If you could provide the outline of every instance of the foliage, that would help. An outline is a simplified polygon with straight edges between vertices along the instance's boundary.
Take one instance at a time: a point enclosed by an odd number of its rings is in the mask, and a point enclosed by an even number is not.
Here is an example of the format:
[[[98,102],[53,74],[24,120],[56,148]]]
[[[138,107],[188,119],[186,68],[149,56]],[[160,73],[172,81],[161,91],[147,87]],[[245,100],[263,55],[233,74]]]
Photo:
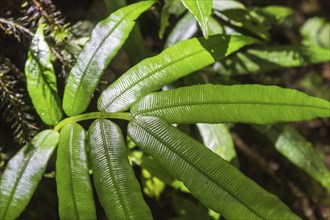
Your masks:
[[[62,116],[62,111],[60,107],[60,101],[57,92],[56,76],[55,76],[53,67],[51,61],[51,53],[46,41],[45,42],[43,31],[44,25],[40,25],[31,43],[30,49],[26,63],[25,68],[25,73],[27,80],[27,88],[30,96],[38,114],[45,123],[49,125],[55,125],[61,120]]]
[[[32,38],[25,64],[26,87],[36,113],[45,129],[40,131],[9,160],[0,182],[0,219],[17,219],[27,206],[43,176],[52,157],[56,160],[55,178],[57,187],[59,218],[64,219],[95,219],[99,216],[96,197],[108,219],[152,219],[157,217],[140,189],[141,181],[144,193],[151,197],[160,198],[169,187],[179,191],[187,197],[192,196],[196,198],[196,205],[175,193],[171,197],[178,216],[191,219],[192,213],[180,213],[180,210],[189,211],[186,206],[192,206],[199,210],[199,217],[205,219],[218,219],[222,217],[230,219],[301,219],[302,215],[294,212],[280,199],[248,177],[238,167],[236,151],[234,147],[235,135],[231,136],[229,127],[239,123],[250,124],[264,136],[269,138],[278,152],[321,184],[325,189],[329,191],[329,172],[318,153],[295,129],[287,125],[279,131],[276,126],[269,131],[261,126],[330,117],[330,101],[309,95],[300,91],[273,85],[247,84],[241,85],[233,78],[223,82],[221,77],[265,72],[326,62],[330,60],[323,34],[315,41],[315,36],[305,31],[313,23],[326,23],[321,19],[308,21],[301,30],[304,45],[291,45],[271,46],[270,28],[274,25],[284,25],[293,12],[289,8],[277,6],[249,9],[235,1],[167,1],[161,6],[155,1],[139,1],[126,6],[124,0],[112,5],[116,10],[96,25],[86,43],[74,38],[62,17],[50,1],[31,0],[23,3],[22,8],[30,7],[38,12],[35,18],[29,13],[17,20],[0,18],[0,27],[8,34],[21,39],[15,31],[15,27]],[[15,89],[16,81],[8,73],[12,72],[7,58],[0,67],[1,109],[6,122],[19,122],[12,125],[14,135],[21,143],[32,133],[32,119],[23,107],[27,105]],[[132,36],[139,36],[138,29],[134,29],[136,21],[143,13],[148,14],[161,9],[159,36],[166,37],[163,52],[144,60],[141,50],[135,45],[138,55],[132,53]],[[143,59],[119,76],[99,93],[97,89],[108,66],[119,53],[123,47],[131,57],[132,62]],[[64,88],[54,60],[60,61],[63,69],[70,67],[73,59],[77,61],[71,69]],[[166,31],[170,27],[171,13],[179,20],[169,35]],[[180,127],[187,124],[198,126],[197,135],[187,127]],[[140,166],[141,179],[136,178],[137,170],[132,165]],[[77,123],[91,119],[93,124]],[[15,109],[15,113],[8,113],[11,108]],[[203,37],[193,37],[200,32]],[[112,1],[105,1],[109,8]],[[127,121],[121,124],[117,119]],[[63,119],[63,111],[68,117]],[[93,112],[88,110],[98,108]],[[205,145],[199,142],[199,137]]]
[[[27,91],[20,88],[19,82],[18,78],[23,75],[15,65],[11,63],[9,59],[2,56],[0,58],[1,67],[0,65],[0,92],[1,90],[0,98],[1,102],[0,109],[2,116],[8,124],[9,124],[16,142],[20,143],[24,143],[28,140],[34,135],[36,128],[34,121],[34,116],[30,112],[32,108],[32,105],[27,97]]]

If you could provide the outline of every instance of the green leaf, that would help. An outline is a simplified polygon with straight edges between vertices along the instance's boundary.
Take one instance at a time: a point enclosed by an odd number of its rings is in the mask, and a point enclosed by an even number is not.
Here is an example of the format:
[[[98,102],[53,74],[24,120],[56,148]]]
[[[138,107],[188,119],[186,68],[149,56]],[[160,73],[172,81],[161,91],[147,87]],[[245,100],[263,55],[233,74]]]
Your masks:
[[[208,209],[199,202],[197,204],[189,199],[189,196],[188,198],[174,194],[171,194],[172,200],[172,202],[178,218],[175,218],[175,220],[189,220],[193,219],[206,220],[212,220],[208,213]]]
[[[166,3],[163,8],[162,8],[160,20],[160,25],[159,34],[158,34],[160,39],[162,39],[166,29],[169,24],[169,20],[170,16],[169,7],[171,7],[167,4]],[[167,3],[169,1],[165,2]]]
[[[303,170],[320,183],[330,192],[330,173],[329,171],[318,154],[313,148],[311,144],[304,139],[293,127],[289,126],[285,126],[283,130],[280,133],[275,143],[275,146],[278,151],[287,158],[294,164]]]
[[[151,198],[156,198],[154,199],[159,200],[161,193],[164,191],[165,187],[165,183],[153,175],[147,170],[146,169],[142,169],[141,172],[141,179],[143,191],[145,194]]]
[[[293,11],[291,8],[282,6],[274,5],[270,5],[270,6],[259,8],[252,9],[250,12],[252,14],[259,20],[259,22],[266,26],[270,26],[274,24],[278,24],[279,25],[283,23],[289,18],[293,15]]]
[[[80,54],[76,63],[70,73],[67,84],[65,88],[63,104],[63,108],[66,114],[70,116],[79,114],[86,110],[91,100],[93,94],[104,70],[124,43],[134,26],[136,19],[145,11],[153,5],[156,1],[142,1],[120,9],[113,13],[106,19],[98,23],[98,24],[93,31],[90,40],[86,43],[84,48]]]
[[[202,137],[204,145],[224,159],[230,162],[232,160],[236,157],[236,152],[235,152],[233,140],[228,128],[225,124],[208,124],[198,123],[197,126]]]
[[[185,7],[194,15],[200,26],[202,30],[204,37],[207,39],[209,35],[208,23],[212,12],[212,0],[203,0],[202,2],[197,0],[181,0]]]
[[[298,219],[298,217],[289,210],[287,206],[276,197],[263,189],[251,180],[244,176],[239,170],[204,146],[184,133],[160,119],[155,117],[138,117],[129,123],[128,128],[128,132],[133,141],[145,152],[150,155],[162,165],[164,169],[183,182],[194,196],[209,208],[219,213],[228,219]]]
[[[329,50],[319,47],[312,46],[290,45],[285,45],[283,46],[279,46],[260,49],[250,49],[244,52],[240,52],[227,59],[222,62],[222,66],[220,67],[219,72],[224,75],[246,74],[249,73],[263,73],[284,68],[297,67],[304,66],[316,63],[320,63],[330,61]]]
[[[186,7],[183,5],[181,0],[165,0],[166,4],[168,4],[170,6],[168,10],[169,10],[170,13],[176,15],[174,16],[179,16],[183,14],[183,13],[187,11]]]
[[[126,0],[117,0],[115,1],[111,0],[104,0],[104,2],[107,8],[109,13],[113,13],[114,12],[120,8],[125,7],[127,4]]]
[[[177,89],[153,93],[146,96],[134,104],[131,109],[132,117],[145,116],[157,116],[171,123],[185,124],[194,123],[216,123],[237,122],[263,124],[280,122],[309,120],[319,117],[330,117],[330,102],[319,98],[309,96],[296,90],[282,88],[275,86],[251,85],[236,85],[232,86],[214,85],[202,85],[179,88]]]
[[[85,130],[78,124],[72,123],[62,127],[60,134],[57,154],[56,167],[56,180],[59,203],[59,214],[61,219],[96,219],[96,214],[93,195],[89,174],[88,161],[86,153],[85,140]]]
[[[218,1],[220,0],[213,0],[213,9],[216,10],[221,11],[231,9],[246,9],[244,5],[238,1],[234,0]]]
[[[142,168],[145,169],[154,176],[166,183],[166,184],[171,185],[175,180],[168,172],[161,167],[159,163],[150,157],[142,153],[144,152],[134,152],[132,156],[132,161],[138,165]]]
[[[184,192],[189,192],[182,182],[175,179],[165,170],[161,167],[159,163],[150,157],[146,156],[143,152],[134,152],[132,155],[132,161],[139,165],[142,168],[148,171],[152,176],[153,177],[155,177],[163,182],[168,185],[173,187],[174,188]]]
[[[146,50],[144,44],[142,35],[140,30],[138,26],[138,24],[136,24],[130,34],[128,38],[123,46],[125,51],[128,55],[131,63],[136,64],[147,56]],[[107,7],[109,13],[111,13],[118,9],[126,6],[127,5],[126,0],[115,0],[117,1],[109,0],[104,0],[105,3]]]
[[[325,20],[324,18],[318,17],[313,17],[315,18],[308,19],[304,24],[300,30],[300,32],[303,38],[303,43],[307,45],[312,45],[321,47],[325,48],[329,50],[330,48],[329,34],[330,32],[330,23]],[[326,57],[329,57],[329,53],[328,56]]]
[[[93,122],[89,129],[89,143],[91,150],[91,161],[93,172],[94,182],[99,199],[108,219],[152,219],[150,211],[148,207],[144,202],[139,184],[135,177],[134,172],[128,160],[128,153],[120,128],[108,120],[100,119]]]
[[[207,40],[203,38],[196,38],[180,42],[172,47],[166,49],[160,54],[154,57],[143,60],[129,70],[113,83],[105,90],[102,93],[98,101],[98,108],[100,111],[113,112],[127,110],[133,102],[149,93],[160,89],[165,85],[174,81],[193,72],[203,68],[213,63],[217,60],[222,59],[244,46],[257,42],[254,38],[243,36],[214,35]]]
[[[0,205],[0,219],[15,219],[19,217],[29,202],[42,177],[47,165],[47,163],[53,152],[57,144],[59,135],[58,132],[51,130],[44,130],[38,134],[13,157],[11,158],[1,179],[0,184],[0,196],[1,200]]]
[[[224,34],[225,34],[224,28],[222,26],[217,20],[211,17],[209,21],[209,35]]]
[[[57,89],[56,78],[51,60],[51,52],[49,47],[45,39],[44,34],[44,30],[45,25],[41,24],[32,40],[28,54],[28,58],[25,65],[25,73],[27,81],[27,88],[33,104],[38,114],[44,123],[51,125],[55,125],[60,121],[62,117],[62,113],[60,101],[59,97],[57,93]]]
[[[220,11],[220,12],[216,11],[215,14],[216,15],[221,18],[233,27],[237,31],[245,34],[246,32],[247,31],[255,36],[259,36],[263,39],[268,40],[269,38],[268,27],[263,24],[264,23],[259,22],[257,18],[248,10],[237,8],[233,9],[229,9]]]
[[[173,29],[170,33],[166,40],[164,47],[165,48],[169,47],[182,40],[186,40],[190,38],[196,34],[198,30],[197,23],[194,17],[191,13],[186,13],[177,23]]]
[[[165,4],[162,9],[161,14],[160,23],[159,38],[161,38],[162,39],[166,29],[169,24],[170,13],[171,14],[175,14],[176,16],[180,16],[184,11],[185,13],[186,8],[185,8],[180,0],[165,0]]]

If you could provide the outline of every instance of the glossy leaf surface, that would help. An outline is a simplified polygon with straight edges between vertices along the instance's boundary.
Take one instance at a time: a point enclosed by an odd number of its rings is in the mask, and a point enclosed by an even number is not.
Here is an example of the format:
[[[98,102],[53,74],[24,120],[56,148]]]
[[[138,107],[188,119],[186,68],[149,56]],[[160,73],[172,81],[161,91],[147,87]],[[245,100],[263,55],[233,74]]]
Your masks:
[[[206,40],[203,38],[196,38],[180,42],[173,46],[166,49],[160,54],[154,57],[146,59],[136,65],[129,70],[106,89],[102,93],[98,101],[98,108],[100,111],[113,112],[127,110],[133,102],[151,92],[158,90],[163,86],[191,73],[207,66],[213,63],[217,60],[221,59],[236,51],[242,47],[257,42],[253,38],[242,36],[215,35]]]
[[[51,60],[51,52],[49,47],[45,39],[44,34],[44,30],[45,25],[41,24],[38,28],[36,33],[32,40],[28,54],[28,58],[25,65],[25,73],[27,81],[27,88],[33,104],[38,114],[44,123],[50,125],[54,125],[60,121],[62,117],[62,113],[60,101],[59,97],[57,93],[57,89],[56,78]]]
[[[266,26],[270,26],[274,24],[280,25],[285,23],[293,14],[293,10],[291,8],[282,6],[275,5],[271,5],[269,6],[252,9],[251,12],[258,20],[258,21]]]
[[[182,2],[189,11],[194,15],[200,26],[202,30],[203,34],[205,38],[208,38],[209,33],[208,24],[212,11],[212,0],[205,0],[201,1],[195,0],[181,0]]]
[[[214,85],[207,84],[207,85],[190,86],[177,89],[153,93],[146,96],[133,105],[131,109],[133,117],[144,116],[157,116],[171,123],[185,124],[194,123],[217,123],[236,122],[262,124],[279,122],[308,120],[320,117],[330,117],[330,102],[319,98],[309,96],[296,90],[282,88],[275,86],[251,85],[236,85],[232,86]]]
[[[213,0],[213,9],[216,10],[221,11],[231,9],[246,9],[246,8],[242,3],[235,0],[229,0],[223,1]]]
[[[225,31],[223,26],[215,19],[211,17],[209,21],[209,35],[224,34],[225,34]]]
[[[96,214],[92,189],[90,180],[87,155],[86,156],[85,131],[79,124],[72,123],[66,125],[61,129],[57,153],[56,168],[56,181],[59,204],[59,214],[61,219],[96,219]]]
[[[171,32],[166,40],[164,47],[165,48],[169,47],[173,45],[182,40],[186,40],[192,37],[198,30],[197,22],[196,21],[194,17],[191,13],[187,13],[180,19]]]
[[[108,219],[152,219],[152,218],[149,208],[144,201],[142,196],[141,189],[138,182],[135,177],[134,172],[128,160],[128,153],[120,128],[115,124],[108,120],[100,119],[93,122],[89,129],[89,143],[91,150],[91,161],[93,172],[94,182],[99,199]]]
[[[313,149],[312,145],[303,138],[293,127],[289,126],[285,126],[279,135],[275,144],[276,149],[293,163],[297,166],[302,169],[312,177],[319,182],[330,192],[330,173],[323,162],[322,158],[320,158],[316,151]]]
[[[248,32],[254,36],[257,36],[261,38],[266,40],[269,39],[268,27],[262,23],[258,21],[258,18],[254,16],[253,15],[250,11],[244,9],[236,8],[234,9],[230,9],[224,10],[220,12],[216,11],[215,14],[219,17],[226,21],[233,28],[239,32],[244,33]]]
[[[304,39],[303,38],[303,43],[307,45],[312,45],[325,48],[329,50],[330,48],[329,34],[330,32],[330,22],[327,22],[324,18],[318,17],[314,17],[309,19],[304,23],[304,24],[300,30],[300,32]]]
[[[166,122],[156,117],[139,117],[129,123],[128,132],[133,141],[145,152],[152,156],[156,160],[172,175],[183,182],[194,196],[209,208],[219,213],[228,219],[298,219],[298,217],[294,214],[276,197],[270,194],[244,175],[232,165],[192,138]]]
[[[182,4],[181,0],[165,0],[165,3],[162,9],[160,20],[159,38],[163,38],[163,36],[165,32],[165,30],[169,24],[169,19],[171,14],[173,14],[177,16],[179,16],[186,11],[186,9],[184,5]]]
[[[38,134],[13,157],[10,160],[1,178],[0,185],[0,219],[14,219],[18,218],[28,204],[43,175],[47,165],[47,163],[57,144],[59,135],[58,132],[51,130],[44,130]]]
[[[120,48],[124,43],[133,27],[134,27],[135,21],[141,14],[153,5],[156,1],[142,1],[120,9],[113,13],[106,19],[98,23],[98,24],[93,31],[90,39],[86,44],[79,56],[76,64],[72,69],[69,76],[67,84],[65,88],[63,104],[63,108],[66,114],[70,116],[79,114],[86,110],[89,104],[93,94],[104,70],[112,59],[117,53]]]
[[[123,46],[123,48],[128,55],[129,59],[132,64],[136,64],[147,56],[146,49],[143,40],[142,34],[139,28],[138,24],[136,24],[130,34],[128,38]],[[117,1],[109,0],[103,0],[106,5],[109,13],[112,13],[120,8],[125,7],[127,4],[126,0],[115,0]]]
[[[236,157],[236,152],[235,152],[233,140],[228,128],[225,124],[210,124],[198,123],[197,126],[203,140],[204,145],[224,159],[230,162],[230,161]]]
[[[223,65],[219,68],[219,73],[226,75],[246,74],[251,73],[263,73],[284,68],[304,66],[316,63],[320,63],[330,61],[329,50],[319,47],[312,46],[290,45],[285,45],[287,46],[270,47],[266,49],[251,49],[244,52],[240,52],[227,59],[222,62]]]

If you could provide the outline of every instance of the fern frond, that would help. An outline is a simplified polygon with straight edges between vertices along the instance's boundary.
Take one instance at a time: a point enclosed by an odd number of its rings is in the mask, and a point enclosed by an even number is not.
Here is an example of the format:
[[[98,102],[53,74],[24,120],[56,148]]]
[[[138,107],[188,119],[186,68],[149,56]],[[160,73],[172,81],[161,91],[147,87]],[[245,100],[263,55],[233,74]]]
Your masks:
[[[48,42],[54,56],[59,60],[62,65],[62,77],[66,78],[67,74],[74,64],[76,57],[70,49],[69,41],[74,37],[71,33],[71,25],[65,22],[64,16],[61,13],[52,2],[52,0],[20,0],[21,6],[18,12],[13,8],[14,6],[8,8],[7,10],[16,12],[9,15],[14,15],[16,16],[6,17],[0,17],[0,29],[7,35],[15,37],[20,43],[24,38],[31,40],[40,22],[45,23],[44,31]]]
[[[0,113],[5,122],[9,124],[15,141],[21,144],[26,143],[34,135],[37,130],[37,128],[34,117],[29,111],[33,108],[29,100],[25,90],[19,86],[18,76],[23,74],[10,62],[10,60],[0,55]]]
[[[23,36],[24,37],[33,37],[33,33],[27,28],[22,25],[18,22],[11,18],[8,19],[4,18],[0,18],[0,29],[2,29],[4,31],[5,35],[12,35],[20,42]]]

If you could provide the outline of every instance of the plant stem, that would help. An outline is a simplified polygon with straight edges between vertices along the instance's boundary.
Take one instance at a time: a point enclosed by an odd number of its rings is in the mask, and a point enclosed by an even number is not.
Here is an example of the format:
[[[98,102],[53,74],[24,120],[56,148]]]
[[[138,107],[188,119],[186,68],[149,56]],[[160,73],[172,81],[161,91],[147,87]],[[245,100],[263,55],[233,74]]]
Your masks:
[[[115,113],[109,112],[111,113],[105,112],[89,112],[91,113],[87,113],[70,117],[65,119],[61,121],[55,126],[54,130],[56,131],[60,131],[62,127],[66,125],[67,124],[85,120],[96,119],[102,118],[115,119],[121,119],[130,121],[131,120],[130,113],[124,112],[119,112]]]
[[[27,33],[30,37],[33,37],[34,35],[30,30],[19,24],[14,22],[15,21],[8,20],[4,18],[0,18],[0,23],[1,23],[11,26],[15,29],[16,28],[22,31],[23,32]]]

